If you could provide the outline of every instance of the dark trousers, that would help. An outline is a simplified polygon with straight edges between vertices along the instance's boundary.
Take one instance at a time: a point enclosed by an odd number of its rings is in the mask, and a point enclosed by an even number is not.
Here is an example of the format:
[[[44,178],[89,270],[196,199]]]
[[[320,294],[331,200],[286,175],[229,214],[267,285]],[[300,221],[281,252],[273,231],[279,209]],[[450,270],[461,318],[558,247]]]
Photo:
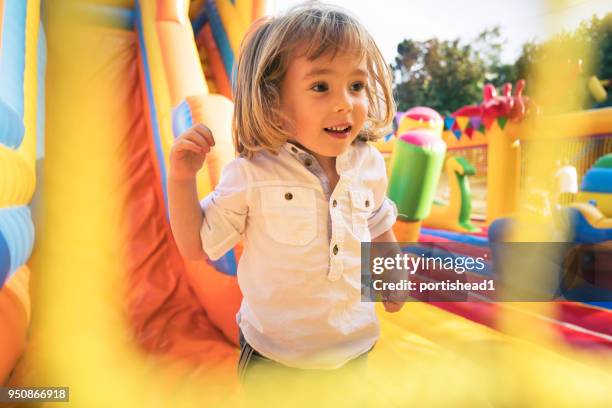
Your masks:
[[[329,402],[346,402],[347,394],[354,400],[360,396],[368,388],[367,383],[368,355],[369,351],[350,361],[340,368],[333,370],[300,369],[287,366],[267,358],[259,353],[245,340],[243,334],[239,331],[239,341],[241,350],[238,365],[238,376],[250,398],[254,396],[262,403],[274,403],[289,396],[293,399],[303,398],[304,406],[308,406],[312,401],[313,396],[317,396],[317,400]],[[341,394],[345,400],[341,401],[334,401]]]

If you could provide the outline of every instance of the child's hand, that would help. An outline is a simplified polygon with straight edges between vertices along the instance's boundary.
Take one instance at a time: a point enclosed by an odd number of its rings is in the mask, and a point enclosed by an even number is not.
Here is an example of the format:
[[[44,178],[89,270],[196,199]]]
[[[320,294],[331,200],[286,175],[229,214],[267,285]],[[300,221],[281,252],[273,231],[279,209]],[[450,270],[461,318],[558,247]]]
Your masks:
[[[206,155],[215,144],[212,132],[204,124],[197,124],[186,131],[175,140],[170,152],[170,173],[169,177],[177,181],[181,181],[194,179],[197,173],[202,166],[204,162]]]
[[[404,304],[404,302],[385,301],[383,302],[385,309],[385,311],[389,313],[394,313],[400,311]]]

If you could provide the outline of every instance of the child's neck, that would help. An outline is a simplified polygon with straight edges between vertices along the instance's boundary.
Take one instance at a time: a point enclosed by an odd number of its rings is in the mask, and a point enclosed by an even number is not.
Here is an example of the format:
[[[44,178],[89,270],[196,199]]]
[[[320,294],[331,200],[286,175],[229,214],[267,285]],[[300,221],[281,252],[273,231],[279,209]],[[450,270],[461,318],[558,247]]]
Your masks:
[[[312,153],[319,163],[326,175],[330,185],[330,190],[333,192],[337,183],[339,180],[339,175],[336,169],[336,157],[328,157],[319,155],[315,153]]]
[[[336,169],[336,157],[331,157],[323,156],[311,151],[302,145],[295,141],[290,141],[312,154],[318,162],[325,173],[329,182],[330,186],[330,190],[333,192],[337,183],[339,180],[339,175]]]

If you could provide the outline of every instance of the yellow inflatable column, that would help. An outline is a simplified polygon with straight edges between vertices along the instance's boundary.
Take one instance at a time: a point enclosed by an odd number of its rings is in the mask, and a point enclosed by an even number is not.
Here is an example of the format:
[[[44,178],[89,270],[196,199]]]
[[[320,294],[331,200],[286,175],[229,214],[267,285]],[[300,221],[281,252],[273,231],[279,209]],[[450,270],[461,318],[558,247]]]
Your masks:
[[[520,180],[520,145],[518,136],[520,132],[520,126],[514,123],[508,122],[505,129],[501,129],[496,120],[487,132],[488,144],[487,203],[487,223],[489,224],[498,218],[510,215],[517,209]]]

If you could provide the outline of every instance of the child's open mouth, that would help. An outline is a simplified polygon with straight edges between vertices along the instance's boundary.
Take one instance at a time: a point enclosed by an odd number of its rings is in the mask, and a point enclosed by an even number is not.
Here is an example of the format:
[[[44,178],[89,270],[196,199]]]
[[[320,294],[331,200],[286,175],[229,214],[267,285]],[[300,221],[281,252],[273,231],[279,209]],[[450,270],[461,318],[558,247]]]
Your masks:
[[[332,137],[341,139],[345,138],[349,136],[351,130],[351,126],[337,126],[339,127],[334,127],[324,128],[325,132]]]

